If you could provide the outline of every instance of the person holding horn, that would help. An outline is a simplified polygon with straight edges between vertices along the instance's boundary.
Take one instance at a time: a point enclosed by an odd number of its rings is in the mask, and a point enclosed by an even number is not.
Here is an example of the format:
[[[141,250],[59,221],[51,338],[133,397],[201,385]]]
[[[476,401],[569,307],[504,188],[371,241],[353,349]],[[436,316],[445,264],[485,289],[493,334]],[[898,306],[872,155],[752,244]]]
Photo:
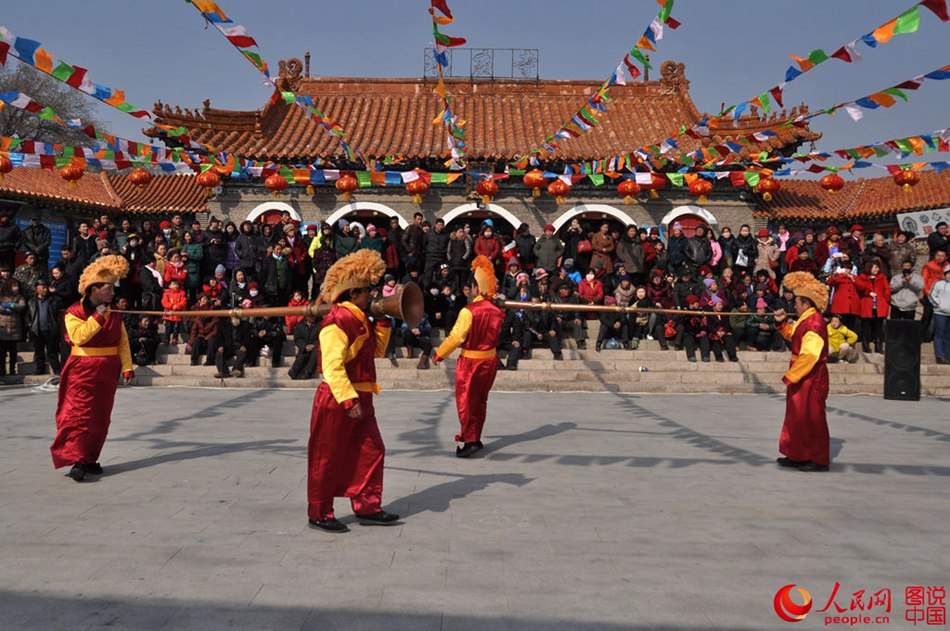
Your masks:
[[[358,521],[365,525],[394,525],[400,516],[382,510],[383,471],[385,448],[376,420],[373,397],[380,390],[376,380],[375,357],[383,357],[392,331],[387,318],[372,322],[366,312],[370,305],[370,285],[379,281],[385,271],[385,265],[379,253],[368,249],[361,249],[340,259],[328,269],[321,288],[321,298],[334,306],[324,318],[319,335],[319,352],[324,380],[317,389],[312,407],[311,430],[308,446],[308,514],[310,527],[333,533],[347,532],[349,528],[335,518],[333,504],[335,497],[348,497]]]
[[[98,259],[86,267],[79,280],[79,292],[82,298],[66,310],[64,318],[66,337],[72,348],[61,374],[56,415],[57,434],[50,448],[54,468],[71,467],[67,475],[77,482],[83,481],[88,474],[98,475],[104,472],[98,461],[108,432],[119,375],[127,386],[134,376],[130,346],[122,315],[111,313],[110,306],[114,298],[116,284],[129,273],[129,264],[123,256],[109,255]]]
[[[791,272],[784,277],[783,284],[794,292],[794,304],[798,319],[790,325],[783,310],[775,311],[775,320],[781,335],[791,342],[791,363],[782,380],[787,386],[786,412],[778,450],[784,455],[776,460],[779,465],[805,471],[828,471],[830,463],[830,438],[826,415],[826,402],[829,391],[829,379],[827,367],[828,347],[827,327],[822,312],[827,308],[829,288],[808,272]]]
[[[460,458],[468,458],[482,449],[481,435],[486,418],[488,397],[496,376],[498,365],[496,350],[505,312],[492,302],[497,290],[497,282],[492,263],[488,257],[481,255],[473,260],[471,267],[473,274],[471,284],[472,301],[460,311],[453,329],[437,350],[432,361],[438,365],[461,345],[461,354],[456,367],[456,381],[455,388],[457,408],[461,429],[454,439],[464,444],[457,447],[456,456]]]

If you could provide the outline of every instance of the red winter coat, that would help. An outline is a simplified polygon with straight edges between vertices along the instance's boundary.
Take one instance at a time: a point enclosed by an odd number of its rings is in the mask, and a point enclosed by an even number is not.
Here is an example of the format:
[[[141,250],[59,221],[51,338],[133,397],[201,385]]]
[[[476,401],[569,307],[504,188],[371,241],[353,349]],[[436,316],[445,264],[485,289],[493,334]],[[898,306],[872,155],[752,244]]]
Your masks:
[[[502,245],[499,239],[494,236],[487,238],[483,235],[479,235],[475,241],[474,248],[476,255],[483,255],[487,257],[494,263],[502,253]]]
[[[187,297],[185,291],[181,289],[175,290],[165,288],[162,300],[162,305],[165,310],[181,312],[187,309]],[[164,317],[164,321],[175,322],[183,321],[181,315],[169,315]]]
[[[184,265],[177,267],[168,262],[165,267],[163,275],[164,285],[166,288],[171,280],[177,280],[182,288],[183,287],[187,274],[187,266]]]
[[[603,283],[595,278],[593,281],[582,280],[578,286],[578,294],[580,299],[583,304],[599,304],[603,302],[604,296],[604,288]]]
[[[833,290],[833,294],[830,311],[832,314],[847,315],[861,315],[861,309],[860,297],[855,280],[857,277],[842,273],[835,273],[828,278],[827,283]]]
[[[889,279],[882,272],[872,279],[866,274],[862,274],[854,280],[860,296],[860,317],[865,318],[875,317],[884,318],[888,317],[891,292]],[[869,294],[873,292],[877,294],[877,311],[873,310],[874,298]]]

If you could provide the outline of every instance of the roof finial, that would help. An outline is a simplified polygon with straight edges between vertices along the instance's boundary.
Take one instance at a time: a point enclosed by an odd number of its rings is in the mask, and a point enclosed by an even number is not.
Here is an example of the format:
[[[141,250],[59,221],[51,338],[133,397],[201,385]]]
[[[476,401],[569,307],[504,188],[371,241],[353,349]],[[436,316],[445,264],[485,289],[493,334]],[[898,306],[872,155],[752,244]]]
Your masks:
[[[309,48],[305,52],[305,78],[310,78],[310,58],[311,54]]]

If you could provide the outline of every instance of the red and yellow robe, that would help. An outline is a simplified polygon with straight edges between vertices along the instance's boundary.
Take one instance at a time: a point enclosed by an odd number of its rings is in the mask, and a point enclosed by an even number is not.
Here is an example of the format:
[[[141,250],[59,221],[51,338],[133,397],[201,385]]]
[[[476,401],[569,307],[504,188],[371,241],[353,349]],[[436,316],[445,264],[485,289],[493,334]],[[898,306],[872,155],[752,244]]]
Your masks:
[[[312,521],[323,521],[334,517],[333,504],[334,497],[350,497],[354,513],[363,515],[380,511],[385,447],[378,428],[372,396],[379,392],[374,357],[384,357],[391,331],[388,319],[373,324],[362,310],[350,302],[336,304],[323,321],[319,336],[319,354],[324,380],[316,390],[311,417],[311,431],[308,447],[308,514]],[[346,412],[357,404],[361,404],[363,415],[361,419],[351,418]]]
[[[461,310],[452,331],[437,350],[437,357],[445,358],[461,345],[462,350],[456,368],[456,382],[455,389],[458,415],[462,431],[454,439],[459,442],[479,442],[487,414],[487,404],[489,393],[496,376],[498,364],[496,350],[504,316],[504,312],[482,296],[478,296]]]
[[[779,451],[791,460],[812,462],[819,465],[830,465],[830,438],[826,415],[826,402],[829,391],[829,380],[827,368],[828,344],[827,327],[823,316],[814,309],[807,309],[793,325],[787,322],[778,330],[786,340],[791,340],[791,365],[782,379],[787,386],[786,413],[780,439]]]
[[[77,463],[92,464],[98,461],[111,421],[111,415],[119,376],[132,377],[134,373],[128,338],[121,316],[112,314],[108,308],[101,316],[87,299],[74,304],[66,310],[64,323],[66,339],[73,347],[61,373],[56,416],[57,434],[50,448],[55,469]]]

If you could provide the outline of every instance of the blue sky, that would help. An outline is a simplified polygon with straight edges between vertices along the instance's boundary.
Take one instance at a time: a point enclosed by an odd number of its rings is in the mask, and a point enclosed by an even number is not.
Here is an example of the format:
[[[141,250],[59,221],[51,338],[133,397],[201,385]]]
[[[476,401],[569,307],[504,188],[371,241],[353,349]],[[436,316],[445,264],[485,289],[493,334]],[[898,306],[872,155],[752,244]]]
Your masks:
[[[88,68],[93,81],[125,90],[129,102],[151,109],[155,100],[193,108],[209,97],[214,108],[254,109],[264,104],[270,95],[254,68],[184,0],[49,0],[42,2],[5,3],[0,22],[15,34],[39,40],[58,58]],[[721,104],[746,100],[781,81],[794,53],[803,56],[818,47],[830,53],[913,6],[910,0],[758,1],[677,0],[672,14],[683,26],[667,33],[651,57],[656,63],[668,58],[685,63],[692,97],[701,111],[717,112]],[[354,2],[221,0],[221,8],[255,37],[274,74],[279,60],[312,51],[311,73],[319,76],[421,77],[423,50],[433,42],[427,0],[363,0]],[[467,38],[469,47],[539,48],[541,78],[605,80],[659,9],[654,0],[589,0],[585,3],[556,0],[448,0],[457,20],[442,29],[446,34]],[[865,95],[950,63],[950,26],[922,7],[920,32],[898,36],[874,49],[858,44],[865,61],[850,65],[831,59],[787,86],[785,105],[808,103],[813,110]],[[863,121],[853,122],[844,112],[812,122],[812,128],[825,134],[817,149],[830,150],[950,127],[950,81],[929,82],[890,110],[866,111]],[[101,114],[118,134],[142,141],[140,121],[105,107]],[[853,176],[877,177],[884,172],[865,168]],[[948,160],[947,154],[929,154],[925,159]]]

